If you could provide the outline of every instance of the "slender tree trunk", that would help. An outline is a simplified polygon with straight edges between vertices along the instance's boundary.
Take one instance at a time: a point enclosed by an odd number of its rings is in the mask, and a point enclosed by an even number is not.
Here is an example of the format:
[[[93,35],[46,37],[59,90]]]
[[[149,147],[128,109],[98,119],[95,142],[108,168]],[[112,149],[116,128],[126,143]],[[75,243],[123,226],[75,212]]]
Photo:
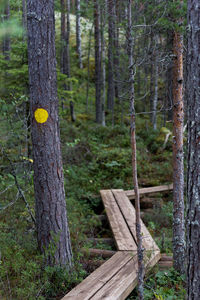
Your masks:
[[[105,41],[104,34],[106,19],[105,15],[106,17],[105,7],[107,7],[107,0],[105,0],[104,4],[106,5],[102,7],[102,4],[101,7],[101,36],[102,54],[102,126],[104,126],[106,125],[105,118],[105,111],[106,93],[106,65],[105,48]]]
[[[86,112],[88,112],[88,105],[89,91],[89,87],[90,71],[90,61],[91,45],[92,34],[93,28],[93,23],[92,26],[90,30],[89,36],[88,49],[87,65],[87,81],[86,96]]]
[[[172,93],[173,87],[172,88],[173,82],[173,62],[170,58],[170,61],[167,70],[167,75],[166,73],[167,79],[166,78],[167,86],[167,116],[168,120],[172,120],[173,116],[172,117],[173,113],[172,107],[173,105],[173,97]],[[173,35],[172,31],[168,31],[167,36],[167,46],[169,54],[169,55],[171,54],[172,56],[173,46]]]
[[[5,58],[5,60],[10,60],[10,37],[8,33],[4,38],[3,41],[3,54]],[[5,6],[4,13],[4,21],[8,21],[10,17],[10,6],[9,1],[7,1]]]
[[[66,74],[69,79],[71,77],[70,70],[70,50],[69,46],[70,34],[70,0],[66,0],[66,4],[67,18],[67,26],[65,36],[64,50],[63,65],[63,74]],[[70,81],[67,85],[67,90],[71,90],[71,83]]]
[[[175,31],[174,36],[174,44],[173,49],[174,55],[173,78],[173,145],[173,252],[174,268],[181,273],[184,274],[185,270],[185,235],[184,212],[184,163],[183,140],[184,112],[183,91],[183,37],[181,33]]]
[[[137,247],[138,257],[138,287],[139,299],[142,300],[144,299],[144,286],[143,288],[144,282],[143,278],[144,276],[143,256],[142,237],[141,232],[140,209],[140,202],[138,182],[137,175],[137,169],[136,146],[136,138],[135,133],[136,129],[135,124],[135,117],[134,94],[134,73],[133,52],[133,48],[132,25],[132,0],[128,0],[128,28],[127,32],[128,36],[128,45],[129,67],[129,76],[130,98],[130,102],[131,124],[131,136],[132,158],[133,183],[134,187],[135,195],[136,222],[136,230],[138,249]]]
[[[158,42],[158,38],[159,37],[155,36],[155,51],[154,56],[155,54],[154,67],[154,90],[153,105],[152,109],[153,107],[152,119],[153,129],[156,130],[157,128],[157,111],[158,93],[158,53],[157,48]]]
[[[66,24],[65,19],[66,21],[65,17],[66,9],[65,4],[65,0],[61,0],[60,2],[61,8],[61,56],[60,65],[61,73],[65,72],[64,71],[65,57],[64,48],[65,50],[65,45],[66,29],[65,31]]]
[[[187,185],[187,264],[187,300],[199,300],[200,294],[200,218],[200,142],[200,98],[199,94],[200,80],[200,62],[199,58],[200,48],[200,33],[199,29],[200,19],[200,2],[197,0],[188,0],[188,40],[187,63],[187,94],[188,102],[187,100],[188,110],[188,162]]]
[[[26,0],[22,0],[22,19],[23,27],[25,30],[26,32],[27,28],[27,7]]]
[[[76,0],[76,45],[78,57],[79,63],[79,68],[82,69],[83,67],[82,60],[82,56],[81,39],[81,31],[80,14],[81,14],[80,11],[80,0]]]
[[[114,28],[115,32],[114,39],[114,72],[115,94],[116,99],[119,101],[120,85],[119,86],[120,80],[120,76],[119,69],[120,71],[119,64],[119,18],[120,20],[119,13],[120,6],[119,4],[119,0],[115,0],[115,6],[114,13],[115,11],[114,24]]]
[[[70,237],[66,212],[66,207],[63,172],[60,144],[60,140],[58,114],[58,103],[56,81],[56,63],[55,38],[54,1],[45,2],[41,0],[37,0],[37,4],[34,0],[27,0],[27,7],[28,29],[28,48],[29,68],[31,121],[32,133],[34,180],[36,221],[38,245],[41,252],[45,254],[45,263],[48,265],[57,265],[70,266],[72,257]]]
[[[115,94],[114,75],[114,53],[113,55],[114,47],[114,26],[113,22],[114,16],[114,2],[112,2],[116,0],[108,0],[108,39],[109,37],[108,44],[108,82],[107,101],[107,105],[108,109],[112,111],[112,116],[114,113],[114,102]]]
[[[102,108],[101,89],[102,74],[101,63],[101,42],[100,23],[100,11],[99,2],[98,0],[94,0],[94,17],[95,37],[95,70],[96,90],[96,122],[100,124],[102,123]]]

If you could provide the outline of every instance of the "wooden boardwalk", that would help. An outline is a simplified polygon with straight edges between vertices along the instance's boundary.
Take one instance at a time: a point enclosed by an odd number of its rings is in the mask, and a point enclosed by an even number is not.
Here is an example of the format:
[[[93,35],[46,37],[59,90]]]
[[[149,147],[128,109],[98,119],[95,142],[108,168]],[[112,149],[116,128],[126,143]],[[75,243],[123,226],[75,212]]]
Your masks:
[[[137,255],[137,242],[135,224],[135,209],[129,199],[134,199],[134,191],[112,190],[101,190],[100,192],[115,241],[118,252],[92,273],[84,280],[66,295],[61,300],[85,300],[89,299],[96,300],[104,299],[111,300],[123,300],[130,294],[137,284],[137,274],[138,270]],[[158,262],[161,256],[160,251],[145,225],[141,219],[141,225],[144,253],[144,262],[146,272]],[[150,192],[159,192],[173,189],[173,186],[162,186],[160,187],[142,189],[144,194]]]

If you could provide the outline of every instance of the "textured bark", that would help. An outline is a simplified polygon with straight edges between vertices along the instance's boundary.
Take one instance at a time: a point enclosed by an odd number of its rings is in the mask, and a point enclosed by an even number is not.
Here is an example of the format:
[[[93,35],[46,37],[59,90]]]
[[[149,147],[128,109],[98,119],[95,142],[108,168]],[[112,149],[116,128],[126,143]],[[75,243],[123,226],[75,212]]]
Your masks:
[[[174,56],[173,77],[173,250],[174,268],[181,273],[184,274],[185,270],[185,235],[184,212],[184,168],[183,137],[184,116],[183,87],[183,38],[181,33],[175,31],[174,35],[174,39],[173,52]]]
[[[112,111],[112,115],[114,112],[114,103],[115,93],[114,74],[114,53],[113,55],[114,47],[114,1],[116,0],[108,0],[108,38],[109,36],[108,43],[108,82],[107,101],[107,105],[108,109]]]
[[[28,47],[29,69],[30,95],[30,103],[32,134],[34,179],[36,222],[38,245],[41,252],[45,254],[45,263],[48,265],[66,265],[70,266],[72,255],[66,210],[63,171],[60,144],[58,112],[58,105],[56,81],[56,66],[55,37],[54,0],[52,0],[47,3],[41,0],[36,1],[32,0],[27,0],[27,7],[28,29]],[[42,123],[37,122],[35,111],[40,108],[44,109],[49,113],[46,122]]]
[[[200,82],[200,62],[199,58],[200,48],[200,33],[199,29],[200,19],[200,2],[197,0],[188,0],[188,40],[187,63],[187,73],[188,119],[188,163],[187,186],[187,258],[188,262],[187,271],[187,300],[198,300],[200,296],[200,217],[200,140],[200,96],[199,92]]]
[[[80,0],[76,0],[76,45],[78,57],[79,63],[79,68],[82,69],[83,67],[82,60],[82,56],[81,39],[81,31],[80,14]]]
[[[128,45],[129,67],[129,72],[130,102],[131,126],[131,137],[132,159],[132,164],[133,182],[135,194],[135,198],[136,220],[136,230],[137,242],[138,264],[138,294],[140,300],[144,300],[144,273],[143,256],[142,237],[141,233],[140,210],[140,200],[138,183],[137,174],[137,168],[136,145],[136,139],[135,130],[136,132],[135,121],[134,90],[134,76],[133,53],[133,48],[132,25],[132,0],[128,0],[128,28],[127,32],[128,36]]]
[[[3,41],[3,54],[5,58],[5,60],[10,60],[10,37],[8,33],[4,38]],[[4,18],[3,16],[4,21],[8,21],[10,17],[10,7],[9,2],[8,0],[5,6],[4,13]]]
[[[100,124],[102,123],[102,105],[101,92],[102,78],[101,59],[101,42],[100,23],[100,9],[99,5],[98,0],[94,0],[94,18],[95,38],[95,73],[96,93],[96,122]]]

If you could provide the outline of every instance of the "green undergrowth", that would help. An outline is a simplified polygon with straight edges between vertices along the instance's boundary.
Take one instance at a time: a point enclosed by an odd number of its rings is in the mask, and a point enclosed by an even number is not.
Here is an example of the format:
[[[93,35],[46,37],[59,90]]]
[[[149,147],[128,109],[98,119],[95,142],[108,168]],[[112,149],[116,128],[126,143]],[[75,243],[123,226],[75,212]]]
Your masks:
[[[145,280],[144,287],[144,299],[147,300],[184,300],[186,296],[185,285],[185,277],[180,275],[172,268],[168,270],[162,271],[158,270],[156,266],[147,277]],[[130,295],[127,299],[128,300],[132,300],[132,299],[136,300],[139,299],[137,295],[137,289],[135,289]]]

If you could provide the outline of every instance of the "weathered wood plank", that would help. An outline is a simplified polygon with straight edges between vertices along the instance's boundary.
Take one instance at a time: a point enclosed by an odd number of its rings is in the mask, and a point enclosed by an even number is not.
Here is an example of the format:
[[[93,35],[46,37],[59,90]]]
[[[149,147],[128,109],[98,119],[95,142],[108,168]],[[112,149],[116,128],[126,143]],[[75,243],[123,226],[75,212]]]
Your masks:
[[[126,195],[124,191],[118,190],[112,190],[114,196],[120,208],[120,210],[123,215],[126,221],[130,231],[135,241],[137,242],[136,233],[136,220],[135,209],[129,199]],[[141,231],[143,239],[143,247],[144,247],[146,251],[160,251],[158,247],[144,224],[142,220],[141,221]]]
[[[119,272],[119,271],[131,258],[130,259],[130,254],[127,252],[118,252],[96,270],[92,273],[84,280],[60,300],[87,300],[89,299],[109,281],[115,274]]]
[[[171,185],[166,185],[153,187],[143,188],[139,189],[139,191],[140,195],[155,193],[160,192],[169,191],[173,190],[173,184],[169,184]],[[135,199],[135,194],[134,190],[129,190],[125,191],[126,196],[127,195],[130,200]]]
[[[92,300],[99,300],[103,299],[110,300],[122,300],[126,298],[131,292],[133,290],[137,283],[137,273],[138,267],[137,260],[137,256],[135,253],[134,257],[130,254],[131,259],[125,264],[122,269],[96,293],[92,298]]]
[[[126,263],[121,270],[102,287],[91,299],[94,300],[99,300],[103,299],[110,300],[124,300],[130,294],[137,284],[138,280],[138,267],[137,256],[135,253],[131,253],[130,252],[131,260]],[[147,262],[146,260],[145,265],[146,271],[148,271],[149,270],[149,266],[153,267],[157,262],[159,260],[160,254],[159,252],[156,252],[154,256]]]
[[[109,221],[113,235],[117,245],[118,250],[137,250],[137,247],[125,221],[123,215],[122,215],[120,210],[112,193],[111,190],[101,190],[100,192]]]

